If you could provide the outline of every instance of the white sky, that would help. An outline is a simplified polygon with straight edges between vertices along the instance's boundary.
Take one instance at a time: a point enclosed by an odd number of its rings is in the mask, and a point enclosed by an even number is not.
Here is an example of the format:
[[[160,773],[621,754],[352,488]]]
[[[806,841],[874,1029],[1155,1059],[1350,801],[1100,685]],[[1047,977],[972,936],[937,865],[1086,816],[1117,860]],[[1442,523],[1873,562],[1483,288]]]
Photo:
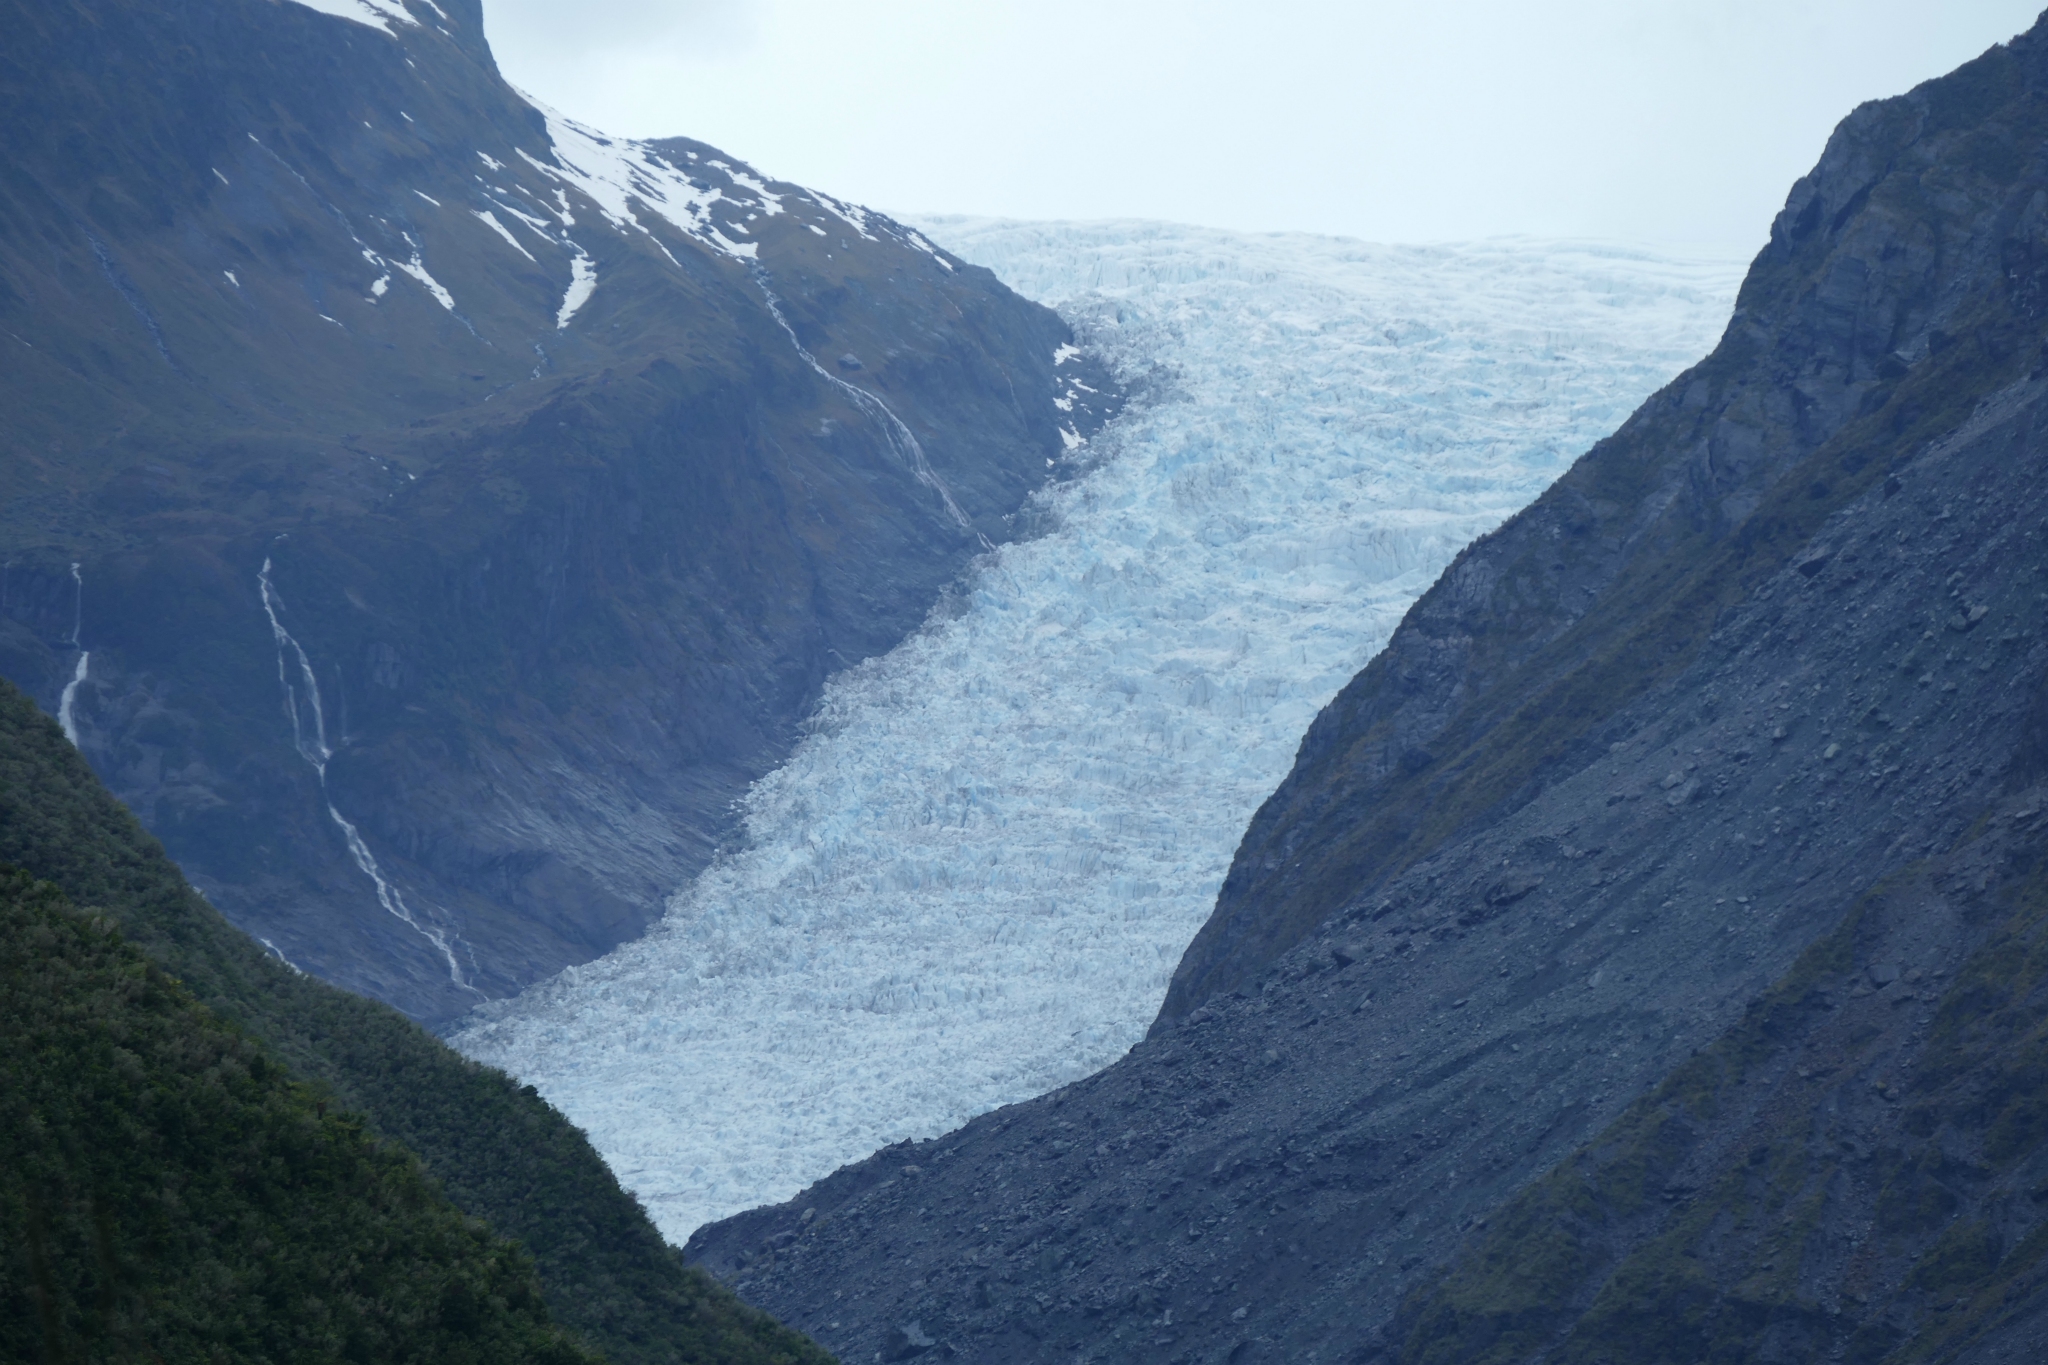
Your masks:
[[[1749,248],[1760,244],[1792,181],[1812,165],[1833,125],[1859,101],[1902,92],[2030,26],[2041,0],[1093,0],[484,0],[489,35],[510,80],[565,112],[618,135],[700,137],[770,173],[888,211],[985,213],[1034,218],[1150,217],[1239,229],[1298,229],[1394,242],[1516,233],[1596,236]]]

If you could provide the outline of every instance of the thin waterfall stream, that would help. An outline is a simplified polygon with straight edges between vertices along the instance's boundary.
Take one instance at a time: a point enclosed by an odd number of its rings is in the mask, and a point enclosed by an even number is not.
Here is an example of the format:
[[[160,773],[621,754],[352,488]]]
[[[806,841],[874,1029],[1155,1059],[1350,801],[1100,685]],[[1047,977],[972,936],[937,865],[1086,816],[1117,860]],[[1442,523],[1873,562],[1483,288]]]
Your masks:
[[[266,555],[258,576],[259,595],[277,647],[279,677],[297,751],[315,771],[328,815],[341,832],[353,862],[372,882],[381,908],[411,928],[438,951],[454,984],[484,998],[468,980],[454,948],[459,938],[414,914],[400,889],[387,878],[354,823],[343,817],[327,793],[327,767],[334,754],[328,741],[318,680],[308,654],[279,618],[285,606],[272,581],[272,559]],[[303,697],[292,677],[292,662],[304,689]],[[282,959],[282,954],[266,940],[266,945]],[[304,723],[310,711],[310,727]]]
[[[81,685],[87,680],[91,654],[81,646],[83,581],[80,562],[71,562],[70,573],[75,585],[74,625],[67,640],[72,648],[79,651],[72,676],[61,692],[57,718],[63,733],[75,748],[79,746],[79,734],[76,716],[76,698]]]

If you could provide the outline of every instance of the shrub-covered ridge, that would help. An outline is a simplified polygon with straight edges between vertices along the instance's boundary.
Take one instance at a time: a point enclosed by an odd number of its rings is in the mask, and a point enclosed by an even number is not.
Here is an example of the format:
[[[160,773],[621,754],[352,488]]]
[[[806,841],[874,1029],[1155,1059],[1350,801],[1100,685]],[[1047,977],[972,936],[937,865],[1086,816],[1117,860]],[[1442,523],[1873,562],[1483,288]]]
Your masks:
[[[52,884],[0,870],[0,1217],[5,1219],[5,1294],[0,1296],[0,1356],[17,1361],[87,1359],[511,1362],[575,1365],[596,1360],[550,1324],[529,1257],[446,1202],[407,1151],[373,1136],[357,1117],[334,1110],[241,1031],[227,1025],[124,940],[105,917],[78,914]]]
[[[532,1092],[494,1070],[467,1061],[396,1011],[293,972],[233,927],[190,888],[157,843],[99,783],[55,724],[12,686],[0,680],[0,860],[55,884],[71,901],[109,922],[218,1017],[239,1026],[337,1108],[360,1114],[370,1133],[411,1150],[455,1207],[520,1243],[532,1257],[553,1319],[618,1365],[797,1365],[830,1360],[816,1345],[743,1304],[708,1275],[683,1265],[577,1129]]]

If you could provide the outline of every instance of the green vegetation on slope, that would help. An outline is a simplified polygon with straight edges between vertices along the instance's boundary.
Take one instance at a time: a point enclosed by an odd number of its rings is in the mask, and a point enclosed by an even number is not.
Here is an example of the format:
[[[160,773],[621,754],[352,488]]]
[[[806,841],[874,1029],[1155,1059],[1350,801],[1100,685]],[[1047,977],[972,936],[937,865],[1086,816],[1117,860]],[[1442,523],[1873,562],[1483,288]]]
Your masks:
[[[81,916],[52,884],[0,869],[0,1219],[6,1227],[0,1308],[0,1355],[12,1361],[83,1359],[513,1362],[571,1365],[594,1360],[550,1325],[531,1263],[518,1248],[448,1204],[404,1149],[374,1138],[355,1117],[334,1112],[242,1032],[226,1025],[122,938],[105,918]]]
[[[1540,1358],[1561,1365],[1658,1365],[1828,1358],[1869,1365],[1943,1361],[2009,1326],[2048,1290],[2048,1223],[2041,1161],[2048,1152],[2048,865],[2037,837],[1973,860],[1971,847],[1908,871],[1866,897],[1716,1044],[1689,1061],[1598,1138],[1506,1205],[1480,1243],[1409,1297],[1395,1324],[1402,1365],[1503,1365]],[[1928,905],[2002,863],[2011,873],[1965,912],[1974,948],[1939,995],[1900,983],[1872,992],[1856,965],[1926,922]],[[1923,1042],[1910,1018],[1918,1001],[1936,1005]]]
[[[293,1071],[325,1088],[339,1107],[360,1113],[375,1134],[412,1150],[456,1207],[517,1241],[533,1256],[552,1317],[619,1365],[793,1365],[830,1360],[815,1344],[744,1305],[710,1277],[684,1265],[578,1131],[531,1090],[460,1056],[395,1011],[300,975],[271,958],[200,899],[134,817],[105,791],[54,723],[15,688],[0,680],[0,860],[55,884],[71,901],[113,921],[130,940],[209,1008],[252,1034]]]

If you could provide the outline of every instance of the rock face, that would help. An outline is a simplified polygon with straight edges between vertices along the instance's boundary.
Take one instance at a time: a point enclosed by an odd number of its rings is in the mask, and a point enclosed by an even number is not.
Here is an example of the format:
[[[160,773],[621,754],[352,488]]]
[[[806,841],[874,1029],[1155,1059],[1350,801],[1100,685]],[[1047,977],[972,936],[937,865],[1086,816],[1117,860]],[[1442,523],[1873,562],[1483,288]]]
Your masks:
[[[303,968],[437,1022],[635,936],[725,833],[730,801],[784,752],[824,676],[894,644],[1103,414],[1069,379],[1114,392],[1085,358],[1055,366],[1065,324],[886,218],[756,173],[700,143],[613,141],[527,103],[497,75],[474,0],[299,3],[90,1],[12,5],[0,89],[9,138],[0,173],[0,399],[9,413],[0,478],[0,670],[63,718],[89,759],[228,915]]]
[[[889,1149],[780,1205],[701,1230],[687,1254],[848,1359],[869,1359],[907,1322],[971,1360],[1332,1361],[1916,1359],[1938,1348],[2019,1360],[2048,1305],[2047,1126],[2039,1122],[2042,800],[2048,772],[2048,485],[2048,286],[2048,31],[2040,28],[1944,79],[1852,114],[1786,204],[1716,352],[1657,396],[1527,511],[1468,549],[1309,733],[1294,772],[1253,823],[1213,919],[1189,951],[1151,1038],[1106,1072],[918,1147]]]

